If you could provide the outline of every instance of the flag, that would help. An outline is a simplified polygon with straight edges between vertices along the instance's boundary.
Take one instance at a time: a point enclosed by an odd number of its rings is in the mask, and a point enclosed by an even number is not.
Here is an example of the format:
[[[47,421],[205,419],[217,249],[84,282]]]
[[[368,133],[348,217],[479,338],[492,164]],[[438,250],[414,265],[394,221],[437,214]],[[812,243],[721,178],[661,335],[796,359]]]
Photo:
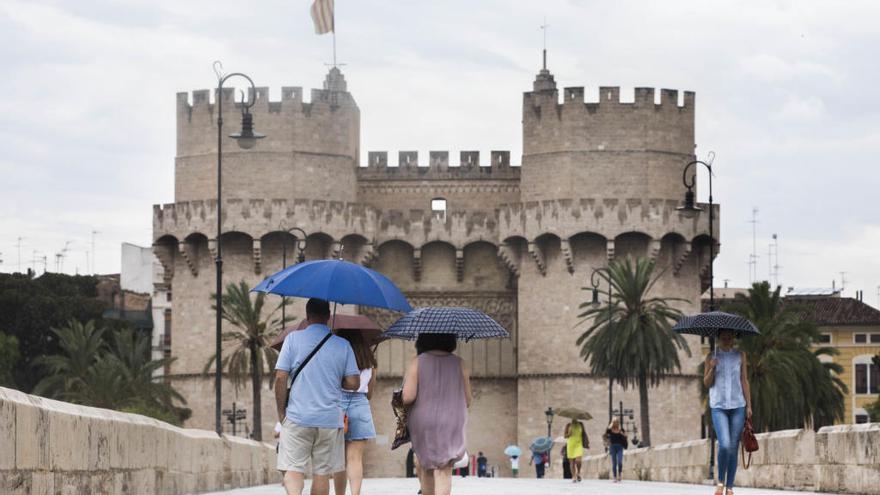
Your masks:
[[[316,34],[325,34],[334,31],[334,0],[315,0],[311,8],[311,16],[315,26]]]

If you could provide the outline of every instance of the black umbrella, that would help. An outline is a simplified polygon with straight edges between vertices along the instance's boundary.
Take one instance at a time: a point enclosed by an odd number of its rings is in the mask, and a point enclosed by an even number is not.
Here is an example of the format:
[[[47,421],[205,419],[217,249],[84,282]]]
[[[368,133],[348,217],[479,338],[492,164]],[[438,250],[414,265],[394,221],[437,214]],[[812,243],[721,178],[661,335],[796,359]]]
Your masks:
[[[500,338],[509,337],[509,333],[499,324],[486,314],[474,309],[462,307],[423,307],[411,311],[398,320],[383,334],[383,338],[393,338],[409,340],[415,340],[420,333],[444,333],[455,334],[457,339],[468,341],[475,339]]]
[[[689,334],[698,335],[706,337],[718,337],[719,332],[725,330],[733,331],[739,336],[754,336],[760,334],[759,330],[748,320],[740,316],[718,311],[713,311],[690,316],[685,316],[671,329],[682,334]]]

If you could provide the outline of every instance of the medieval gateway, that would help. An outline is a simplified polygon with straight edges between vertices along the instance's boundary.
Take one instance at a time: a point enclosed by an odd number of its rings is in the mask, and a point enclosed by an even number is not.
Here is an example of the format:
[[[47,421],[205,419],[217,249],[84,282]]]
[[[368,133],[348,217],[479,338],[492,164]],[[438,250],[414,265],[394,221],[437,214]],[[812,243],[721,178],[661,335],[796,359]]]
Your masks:
[[[282,87],[282,101],[269,101],[267,88],[256,89],[253,111],[257,129],[268,135],[253,150],[240,150],[233,139],[224,139],[223,196],[223,232],[224,284],[245,280],[251,287],[281,267],[285,248],[288,264],[296,261],[296,227],[306,232],[305,259],[328,258],[337,254],[385,273],[404,290],[413,306],[436,305],[469,306],[487,312],[509,330],[512,338],[461,344],[458,352],[472,368],[475,398],[468,426],[468,451],[483,451],[502,474],[509,470],[501,451],[512,442],[525,448],[534,437],[547,434],[546,407],[577,406],[591,411],[596,419],[586,423],[594,454],[602,450],[600,436],[607,424],[608,378],[591,375],[574,342],[584,327],[575,328],[579,304],[588,300],[591,270],[619,257],[651,257],[666,271],[656,293],[686,299],[680,310],[696,313],[710,262],[707,214],[688,219],[675,210],[683,199],[682,169],[694,156],[694,93],[662,90],[658,101],[652,88],[636,88],[633,102],[620,102],[619,87],[600,87],[598,102],[586,102],[580,86],[558,90],[552,73],[542,69],[522,101],[522,166],[513,166],[508,151],[492,151],[489,157],[465,150],[453,161],[448,151],[402,152],[390,161],[387,152],[369,152],[367,163],[360,163],[360,112],[341,72],[334,67],[307,103],[301,87]],[[156,282],[157,293],[167,293],[164,351],[177,359],[167,372],[194,412],[188,426],[212,430],[214,422],[213,373],[204,374],[205,364],[213,354],[215,325],[212,304],[216,226],[216,109],[206,89],[177,95],[177,154],[175,162],[175,203],[153,206],[154,251],[165,271]],[[698,382],[699,338],[689,338],[695,356],[682,359],[682,373],[649,390],[653,444],[700,438],[700,408]],[[394,423],[389,403],[392,389],[400,385],[406,361],[415,353],[411,342],[390,341],[378,346],[379,383],[371,404],[379,436],[365,454],[366,476],[402,476],[406,449],[388,450]],[[268,442],[275,420],[274,400],[267,378],[263,385],[263,433]],[[250,388],[236,389],[226,380],[222,407],[230,408],[234,399],[250,413]],[[614,403],[638,412],[638,392],[614,387]],[[239,120],[232,89],[224,90],[224,119],[232,129]],[[370,309],[345,307],[344,312],[361,311],[387,326],[394,315]],[[287,314],[304,317],[304,301],[295,300]],[[555,418],[552,435],[561,436],[565,418]]]

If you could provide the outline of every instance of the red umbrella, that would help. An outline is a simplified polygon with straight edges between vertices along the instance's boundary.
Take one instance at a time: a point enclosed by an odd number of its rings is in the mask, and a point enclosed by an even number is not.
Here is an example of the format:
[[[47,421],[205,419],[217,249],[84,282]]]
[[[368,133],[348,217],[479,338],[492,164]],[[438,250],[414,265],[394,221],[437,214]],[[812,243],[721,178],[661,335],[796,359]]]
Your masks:
[[[357,330],[363,332],[364,339],[369,343],[377,342],[383,331],[377,324],[367,317],[362,315],[352,315],[338,314],[331,318],[327,325],[335,331],[342,330]],[[274,340],[270,346],[280,351],[285,338],[290,332],[304,329],[309,325],[308,320],[304,319],[295,327],[289,327],[283,330]]]

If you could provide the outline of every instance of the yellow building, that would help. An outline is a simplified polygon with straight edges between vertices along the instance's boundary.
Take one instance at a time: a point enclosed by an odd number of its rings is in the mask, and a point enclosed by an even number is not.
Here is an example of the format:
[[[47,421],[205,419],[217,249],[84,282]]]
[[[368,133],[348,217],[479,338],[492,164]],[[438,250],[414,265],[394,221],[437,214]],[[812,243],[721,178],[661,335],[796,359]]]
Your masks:
[[[870,420],[864,406],[880,398],[880,369],[872,362],[872,358],[880,353],[880,311],[855,298],[841,297],[798,297],[788,296],[786,302],[797,302],[804,310],[804,317],[816,323],[822,333],[822,340],[818,345],[836,347],[841,353],[832,359],[843,367],[841,378],[847,385],[849,390],[846,400],[846,410],[844,423],[865,423]]]

